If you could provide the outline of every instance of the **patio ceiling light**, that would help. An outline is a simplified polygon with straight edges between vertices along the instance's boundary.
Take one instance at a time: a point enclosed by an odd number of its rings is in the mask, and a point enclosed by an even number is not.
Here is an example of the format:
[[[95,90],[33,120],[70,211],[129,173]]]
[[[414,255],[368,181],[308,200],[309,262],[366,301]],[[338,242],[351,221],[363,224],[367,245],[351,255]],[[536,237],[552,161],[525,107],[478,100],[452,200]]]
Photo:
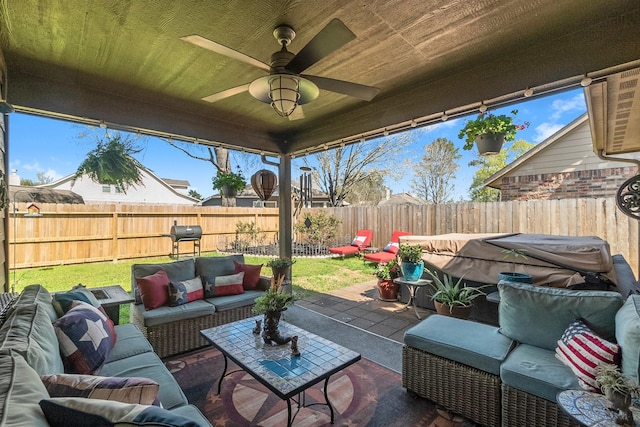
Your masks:
[[[312,82],[302,77],[289,74],[272,74],[254,80],[249,86],[249,91],[252,96],[260,101],[270,104],[276,113],[282,117],[288,117],[293,113],[297,106],[307,103],[315,99],[319,94],[319,88]]]

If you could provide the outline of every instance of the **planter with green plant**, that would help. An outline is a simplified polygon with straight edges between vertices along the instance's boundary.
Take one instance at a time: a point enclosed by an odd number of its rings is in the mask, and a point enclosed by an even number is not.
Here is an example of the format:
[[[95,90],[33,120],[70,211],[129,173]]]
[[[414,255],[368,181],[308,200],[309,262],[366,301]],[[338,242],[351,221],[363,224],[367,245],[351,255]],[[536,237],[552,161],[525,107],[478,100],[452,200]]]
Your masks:
[[[628,426],[637,426],[633,420],[633,416],[629,408],[632,400],[640,395],[640,387],[637,382],[630,378],[623,375],[616,365],[603,363],[596,367],[595,382],[605,396],[612,404],[612,409],[618,410],[618,417],[615,422],[619,425]]]
[[[400,267],[405,280],[410,281],[416,281],[420,279],[424,271],[424,263],[422,259],[422,247],[418,245],[400,244],[398,253],[398,257],[401,261]]]
[[[269,260],[266,264],[266,266],[271,268],[272,270],[273,277],[277,279],[281,276],[290,277],[290,268],[296,261],[292,259],[286,258],[276,258]]]
[[[379,299],[383,301],[397,301],[397,296],[399,285],[393,281],[400,276],[400,267],[396,259],[393,259],[385,264],[379,264],[374,274],[377,278],[377,284],[379,295]]]
[[[470,316],[473,305],[473,301],[478,297],[486,295],[481,289],[487,286],[474,287],[466,286],[461,276],[455,283],[450,275],[443,273],[442,278],[436,273],[426,270],[433,280],[431,285],[433,290],[431,298],[434,302],[437,314],[466,319]]]
[[[527,273],[521,273],[515,272],[516,264],[521,264],[516,262],[517,259],[527,260],[526,249],[518,248],[512,248],[508,249],[504,249],[501,251],[503,255],[503,259],[508,259],[513,258],[514,262],[511,262],[512,270],[511,272],[499,272],[499,281],[503,280],[511,282],[515,282],[532,284],[532,275]]]
[[[460,131],[458,137],[465,140],[464,150],[469,150],[473,148],[473,144],[476,143],[480,155],[491,155],[499,153],[505,141],[513,141],[517,131],[522,130],[529,126],[529,122],[525,122],[521,125],[514,123],[514,119],[519,110],[512,110],[512,116],[503,114],[501,115],[495,115],[488,112],[481,113],[474,119],[468,120]]]
[[[227,173],[219,173],[212,179],[212,185],[213,189],[218,189],[221,193],[227,197],[235,197],[238,191],[243,190],[246,186],[246,182],[244,176],[240,173],[229,172]]]
[[[278,328],[280,319],[282,312],[292,305],[294,301],[294,296],[289,293],[282,292],[282,284],[285,278],[281,276],[277,279],[272,277],[270,288],[262,295],[256,298],[252,311],[257,314],[264,314],[264,328],[262,332],[263,341],[267,344],[275,344],[280,345],[289,342],[292,338],[281,336]]]

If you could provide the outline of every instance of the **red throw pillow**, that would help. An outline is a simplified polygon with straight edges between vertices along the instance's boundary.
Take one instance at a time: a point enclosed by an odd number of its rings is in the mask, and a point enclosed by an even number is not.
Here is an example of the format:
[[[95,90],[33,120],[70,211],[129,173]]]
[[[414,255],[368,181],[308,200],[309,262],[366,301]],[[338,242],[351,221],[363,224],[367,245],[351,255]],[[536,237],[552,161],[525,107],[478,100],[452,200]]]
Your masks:
[[[150,310],[167,304],[169,299],[169,279],[166,272],[163,270],[159,270],[159,271],[151,275],[141,278],[136,278],[136,284],[139,290],[142,302],[146,310]]]
[[[261,269],[264,264],[256,265],[250,265],[238,263],[237,261],[234,261],[235,269],[235,273],[244,272],[243,286],[244,290],[255,290],[259,281],[260,277]]]

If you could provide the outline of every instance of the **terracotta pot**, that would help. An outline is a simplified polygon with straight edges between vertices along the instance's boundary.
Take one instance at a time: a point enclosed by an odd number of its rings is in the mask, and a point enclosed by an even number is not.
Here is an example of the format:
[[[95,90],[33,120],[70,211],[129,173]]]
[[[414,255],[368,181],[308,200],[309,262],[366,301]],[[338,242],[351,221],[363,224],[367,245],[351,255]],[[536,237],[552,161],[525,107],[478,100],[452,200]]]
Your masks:
[[[452,306],[441,303],[437,301],[434,301],[434,304],[437,314],[463,319],[467,319],[471,316],[472,306],[462,306],[456,305]]]
[[[397,301],[397,295],[399,288],[398,284],[394,283],[392,279],[382,279],[378,278],[378,283],[377,283],[379,295],[379,300],[384,301]]]
[[[479,154],[482,156],[487,155],[493,155],[498,154],[501,150],[504,143],[504,134],[498,133],[485,133],[487,134],[478,135],[475,139]]]

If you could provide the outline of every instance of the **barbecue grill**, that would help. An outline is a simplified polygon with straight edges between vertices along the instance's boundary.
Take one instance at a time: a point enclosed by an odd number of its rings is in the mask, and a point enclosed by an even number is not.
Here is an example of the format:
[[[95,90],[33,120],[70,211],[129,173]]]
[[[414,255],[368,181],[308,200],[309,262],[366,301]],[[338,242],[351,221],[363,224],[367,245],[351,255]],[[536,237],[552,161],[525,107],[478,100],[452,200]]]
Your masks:
[[[196,257],[196,249],[197,251],[197,255],[200,256],[200,242],[202,235],[202,230],[200,225],[189,225],[185,226],[177,225],[174,220],[174,224],[171,228],[170,233],[162,236],[170,237],[172,241],[172,248],[170,256],[172,258],[179,259],[180,254],[179,245],[182,242],[193,242],[193,256]]]

